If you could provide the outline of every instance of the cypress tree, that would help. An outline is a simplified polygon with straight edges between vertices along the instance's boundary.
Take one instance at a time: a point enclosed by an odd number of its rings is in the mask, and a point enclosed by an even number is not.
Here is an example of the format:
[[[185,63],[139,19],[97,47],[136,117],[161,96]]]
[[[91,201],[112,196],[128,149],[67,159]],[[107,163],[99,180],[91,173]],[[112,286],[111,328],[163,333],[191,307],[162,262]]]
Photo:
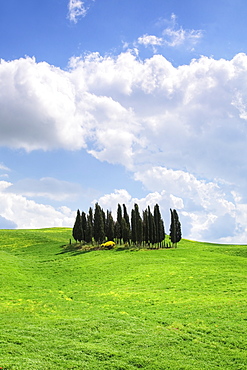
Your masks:
[[[140,245],[142,243],[143,239],[143,225],[139,210],[138,204],[134,204],[134,210],[132,210],[131,224],[132,226],[132,240],[135,244],[136,242]],[[133,238],[134,236],[134,240]]]
[[[83,234],[82,239],[85,240],[86,240],[86,236],[84,235],[86,235],[87,225],[86,213],[84,212],[82,212],[81,217],[81,221]]]
[[[143,213],[143,238],[145,242],[145,243],[149,245],[150,243],[149,227],[148,214],[148,210],[146,209]]]
[[[160,223],[160,237],[161,239],[160,246],[162,242],[163,241],[165,240],[165,229],[164,222],[161,218]]]
[[[139,217],[137,219],[137,240],[139,247],[142,244],[143,240],[143,222],[139,214]]]
[[[88,214],[87,217],[87,223],[85,237],[85,241],[88,243],[92,243],[93,228],[92,225],[91,219]]]
[[[94,231],[94,222],[93,211],[92,207],[90,207],[88,213],[88,220],[90,223],[92,227],[92,237],[94,237],[93,233]]]
[[[134,204],[134,209],[132,209],[131,214],[131,239],[134,244],[139,243],[140,239],[142,242],[142,235],[141,228],[142,230],[142,225],[139,220],[141,219],[139,211],[139,208],[137,204]]]
[[[125,220],[128,228],[130,229],[130,224],[129,217],[126,206],[127,205],[123,204],[123,217]]]
[[[108,241],[113,241],[114,239],[114,222],[111,212],[107,210],[106,223],[106,237]]]
[[[128,226],[126,221],[125,218],[122,218],[122,238],[124,243],[129,243],[130,237],[130,230],[129,226]]]
[[[151,211],[149,205],[148,208],[148,216],[149,238],[150,243],[153,245],[157,242],[156,233],[156,231],[154,217]]]
[[[154,207],[154,218],[155,228],[156,238],[155,242],[160,242],[160,223],[161,217],[158,204],[157,203]]]
[[[159,205],[157,203],[154,207],[154,216],[155,228],[156,238],[156,242],[162,244],[160,243],[164,240],[165,236],[164,223],[161,217],[161,214],[159,209]]]
[[[131,212],[131,239],[134,244],[136,244],[137,240],[137,225],[136,214],[134,209],[132,209]]]
[[[176,236],[176,231],[174,218],[174,214],[172,209],[170,209],[171,216],[170,231],[170,238],[173,244],[174,242],[175,244]]]
[[[152,227],[151,225],[152,231],[152,238],[151,242],[153,246],[156,242],[157,244],[157,238],[156,233],[155,222],[153,214],[151,212],[151,223]]]
[[[121,241],[121,226],[117,220],[115,223],[114,230],[114,232],[117,243],[119,243],[120,245]]]
[[[77,210],[77,214],[74,225],[72,232],[73,238],[77,241],[81,242],[83,239],[83,232],[82,228],[81,217],[79,209]]]
[[[103,223],[104,231],[104,235],[106,232],[106,216],[104,210],[101,208]]]
[[[174,208],[174,210],[170,209],[171,215],[170,233],[170,237],[171,241],[176,248],[177,244],[181,239],[182,234],[181,233],[181,226],[177,212]]]
[[[119,225],[119,233],[120,237],[119,239],[123,238],[122,237],[122,217],[123,219],[122,213],[122,209],[120,204],[118,204],[117,211],[117,221]]]
[[[173,211],[175,211],[174,213],[174,217],[176,221],[176,236],[177,242],[176,240],[177,244],[181,239],[182,238],[181,223],[180,223],[178,214],[176,210]]]
[[[125,221],[127,230],[125,232],[126,236],[128,233],[128,243],[130,242],[131,234],[130,220],[129,217],[126,206],[127,205],[123,204],[123,218]]]
[[[98,203],[95,204],[94,221],[94,233],[93,231],[95,241],[98,243],[98,244],[103,242],[105,237],[104,227],[104,223],[102,210]]]

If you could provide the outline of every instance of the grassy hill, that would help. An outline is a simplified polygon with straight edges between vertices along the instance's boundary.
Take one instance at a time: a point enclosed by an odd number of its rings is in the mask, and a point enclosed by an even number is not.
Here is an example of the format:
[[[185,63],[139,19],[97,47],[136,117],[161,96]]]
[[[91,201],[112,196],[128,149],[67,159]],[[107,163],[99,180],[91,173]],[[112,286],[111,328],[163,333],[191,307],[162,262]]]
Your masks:
[[[126,251],[95,251],[84,253],[63,248],[71,236],[71,229],[58,228],[37,230],[0,230],[0,257],[1,261],[0,278],[1,291],[0,298],[0,367],[6,370],[100,369],[119,370],[145,369],[149,370],[170,369],[210,369],[247,369],[247,363],[247,246],[217,245],[181,240],[177,249]]]

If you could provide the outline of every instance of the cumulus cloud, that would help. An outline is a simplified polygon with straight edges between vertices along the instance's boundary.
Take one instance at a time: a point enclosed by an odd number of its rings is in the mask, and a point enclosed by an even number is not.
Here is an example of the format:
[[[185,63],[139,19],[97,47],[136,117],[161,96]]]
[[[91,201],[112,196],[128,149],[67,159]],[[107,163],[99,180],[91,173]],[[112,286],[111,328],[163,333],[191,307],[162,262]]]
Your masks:
[[[94,203],[97,201],[103,209],[107,209],[112,211],[113,216],[116,217],[117,208],[118,204],[125,204],[129,213],[134,206],[135,202],[139,205],[140,211],[145,210],[148,206],[153,207],[162,200],[163,194],[157,193],[159,192],[150,193],[145,197],[140,199],[131,196],[127,190],[123,189],[115,189],[113,193],[106,194],[93,202]]]
[[[131,204],[132,198],[128,191],[124,189],[117,189],[113,192],[115,193],[106,194],[98,199],[93,201],[92,203],[98,202],[103,208],[103,209],[107,209],[111,211],[112,213],[116,212],[118,204],[124,204],[129,206]]]
[[[169,214],[169,208],[177,208],[182,224],[183,235],[190,239],[205,241],[210,241],[226,243],[246,243],[247,235],[247,205],[239,194],[228,189],[228,194],[225,187],[215,181],[209,182],[203,180],[199,180],[193,175],[180,170],[173,170],[162,167],[153,167],[145,171],[136,172],[135,179],[142,182],[146,189],[150,191],[145,198],[134,198],[124,189],[116,190],[112,193],[104,195],[97,200],[102,207],[112,210],[115,217],[116,215],[117,204],[126,204],[129,213],[135,204],[133,203],[138,203],[140,210],[144,210],[149,204],[152,208],[157,203],[159,204],[166,224],[166,232],[169,233],[169,227],[170,223]]]
[[[128,52],[122,54],[115,58],[91,55],[87,58],[74,60],[70,78],[75,84],[77,93],[84,89],[84,101],[79,101],[81,111],[89,117],[88,126],[91,130],[91,141],[95,144],[92,153],[100,159],[109,161],[113,163],[119,162],[126,166],[132,166],[142,162],[150,162],[156,164],[165,164],[170,168],[186,168],[188,172],[196,173],[207,178],[221,177],[231,182],[235,177],[243,179],[243,173],[246,169],[242,153],[246,151],[245,144],[246,128],[243,116],[243,106],[239,107],[239,98],[246,99],[246,89],[247,57],[243,54],[239,54],[231,60],[215,60],[211,58],[203,57],[190,63],[176,68],[163,57],[158,55],[144,61],[139,61],[136,56]],[[119,132],[121,132],[122,142],[118,149],[118,155],[111,155],[111,142],[114,147],[114,139],[119,142]],[[104,134],[104,130],[110,130],[109,141]],[[230,163],[233,170],[227,170]],[[235,164],[241,162],[241,167]]]
[[[163,167],[152,167],[152,168],[135,174],[135,178],[143,183],[150,191],[158,191],[162,196],[161,204],[168,208],[174,208],[178,209],[181,215],[186,231],[188,237],[198,240],[213,240],[212,236],[213,234],[215,239],[219,237],[220,224],[224,225],[224,220],[232,220],[227,229],[221,232],[220,238],[232,236],[236,233],[239,226],[238,222],[234,220],[238,212],[238,206],[230,190],[220,184],[215,180],[210,182],[198,179],[193,175],[180,170],[174,170]]]
[[[216,183],[208,183],[194,179],[190,184],[188,173],[181,175],[181,171],[174,171],[174,177],[173,179],[165,179],[171,184],[178,180],[177,190],[175,190],[176,196],[170,193],[169,184],[164,186],[165,190],[156,191],[148,193],[146,197],[140,198],[133,197],[124,189],[116,189],[113,193],[107,194],[94,201],[99,203],[103,208],[111,210],[116,219],[117,204],[126,204],[129,214],[135,203],[139,204],[140,211],[145,210],[149,204],[152,209],[156,203],[158,203],[165,223],[166,233],[169,233],[170,220],[169,209],[173,208],[177,209],[182,225],[182,232],[184,237],[194,240],[225,243],[246,243],[247,235],[247,204],[242,204],[240,198],[229,201],[225,200],[225,195]],[[153,183],[158,182],[154,176]],[[177,191],[180,185],[182,190]],[[202,205],[200,201],[201,197],[203,200]],[[188,204],[192,200],[192,205]],[[173,171],[169,171],[170,175]],[[193,198],[195,193],[195,199]]]
[[[2,87],[0,94],[0,120],[1,132],[0,145],[15,148],[23,148],[29,151],[37,149],[52,149],[62,147],[72,150],[80,148],[85,145],[83,137],[82,117],[78,118],[75,103],[73,86],[70,82],[67,73],[46,63],[36,63],[33,57],[9,62],[1,61],[0,68],[0,75]]]
[[[0,224],[5,228],[31,228],[54,227],[73,227],[75,214],[67,207],[56,209],[50,205],[38,204],[32,200],[28,200],[25,196],[13,193],[8,193],[6,190],[12,185],[10,182],[0,181],[0,215],[1,213]]]
[[[136,180],[140,181],[153,193],[157,192],[182,211],[187,221],[187,235],[202,235],[202,230],[208,230],[221,217],[235,220],[235,232],[245,236],[245,229],[241,226],[240,217],[246,210],[247,167],[245,159],[247,152],[246,142],[247,136],[247,55],[239,54],[230,60],[202,57],[193,61],[189,64],[175,67],[163,56],[156,55],[142,62],[134,52],[128,51],[117,56],[104,56],[94,53],[82,58],[71,58],[68,70],[64,71],[46,63],[38,63],[32,58],[1,62],[0,67],[1,90],[0,95],[0,145],[15,148],[23,148],[29,151],[37,149],[50,150],[57,148],[75,150],[83,148],[100,160],[123,165],[134,173]],[[44,187],[45,181],[41,182],[40,194],[45,194]],[[155,178],[155,183],[148,179],[148,175]],[[232,196],[233,192],[239,195],[240,200]],[[21,196],[16,189],[15,196]],[[176,172],[179,168],[183,173]]]

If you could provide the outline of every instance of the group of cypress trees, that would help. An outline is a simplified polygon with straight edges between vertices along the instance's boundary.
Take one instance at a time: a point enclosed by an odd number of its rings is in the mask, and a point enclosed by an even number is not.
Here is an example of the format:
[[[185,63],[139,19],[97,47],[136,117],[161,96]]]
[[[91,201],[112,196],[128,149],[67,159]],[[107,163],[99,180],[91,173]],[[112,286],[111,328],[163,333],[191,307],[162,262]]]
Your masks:
[[[117,212],[117,217],[116,222],[113,218],[112,213],[108,209],[106,214],[97,202],[94,211],[90,206],[88,213],[77,211],[77,215],[75,221],[72,233],[73,237],[76,241],[92,244],[95,242],[98,244],[104,243],[106,241],[114,241],[118,244],[134,244],[139,246],[144,245],[153,246],[158,244],[161,247],[165,242],[165,230],[164,223],[162,219],[158,204],[155,205],[152,213],[149,205],[144,212],[143,210],[142,217],[137,203],[131,211],[131,216],[129,217],[125,203],[122,207],[118,203]],[[181,227],[176,210],[171,210],[171,219],[170,234],[171,242],[176,245],[176,244],[181,238]]]

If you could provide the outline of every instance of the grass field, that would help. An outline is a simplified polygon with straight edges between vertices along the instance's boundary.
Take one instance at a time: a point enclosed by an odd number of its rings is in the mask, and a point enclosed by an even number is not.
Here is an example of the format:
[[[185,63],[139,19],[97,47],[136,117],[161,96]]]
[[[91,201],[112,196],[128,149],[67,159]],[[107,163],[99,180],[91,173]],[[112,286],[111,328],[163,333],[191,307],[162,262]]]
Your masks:
[[[0,257],[1,261],[0,278],[1,289],[0,302],[0,367],[6,370],[100,369],[119,370],[145,369],[149,370],[170,369],[210,369],[247,369],[247,246],[217,245],[182,240],[176,249],[128,251],[95,251],[84,253],[61,247],[71,239],[71,229],[60,229],[35,230],[0,230]]]

